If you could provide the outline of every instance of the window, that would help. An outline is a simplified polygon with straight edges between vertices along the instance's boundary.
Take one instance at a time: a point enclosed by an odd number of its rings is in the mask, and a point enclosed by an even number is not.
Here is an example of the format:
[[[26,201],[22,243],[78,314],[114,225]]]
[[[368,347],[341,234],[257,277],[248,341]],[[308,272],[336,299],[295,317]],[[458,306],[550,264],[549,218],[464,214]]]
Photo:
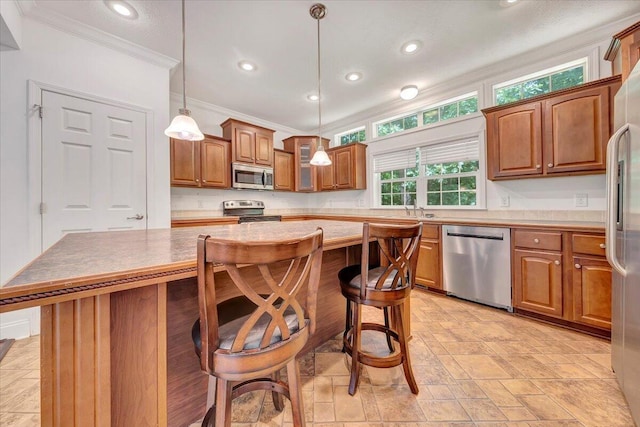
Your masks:
[[[380,123],[375,124],[377,133],[377,136],[384,136],[399,132],[413,128],[418,127],[418,114],[416,113],[404,117],[398,118]]]
[[[572,62],[513,80],[501,83],[493,86],[494,98],[495,105],[501,105],[536,96],[542,94],[579,85],[586,81],[587,58]]]
[[[362,142],[366,140],[366,135],[364,126],[354,129],[335,135],[336,145],[344,145],[356,142]]]
[[[453,98],[448,99],[442,102],[424,107],[417,112],[404,116],[385,119],[379,122],[374,123],[374,129],[377,137],[389,135],[422,126],[430,125],[444,121],[449,120],[478,112],[478,96],[477,92],[472,92]]]
[[[422,112],[423,122],[424,125],[431,124],[451,119],[473,113],[478,111],[478,101],[477,94],[458,101],[451,102],[438,106],[431,107],[428,109]]]
[[[473,207],[485,204],[480,198],[484,197],[479,157],[479,140],[473,139],[452,141],[374,157],[374,170],[378,192],[378,207],[395,206],[458,207]]]
[[[388,153],[374,157],[374,172],[378,178],[379,202],[381,206],[402,206],[409,205],[413,206],[416,202],[417,194],[417,179],[419,172],[416,149],[406,150]]]

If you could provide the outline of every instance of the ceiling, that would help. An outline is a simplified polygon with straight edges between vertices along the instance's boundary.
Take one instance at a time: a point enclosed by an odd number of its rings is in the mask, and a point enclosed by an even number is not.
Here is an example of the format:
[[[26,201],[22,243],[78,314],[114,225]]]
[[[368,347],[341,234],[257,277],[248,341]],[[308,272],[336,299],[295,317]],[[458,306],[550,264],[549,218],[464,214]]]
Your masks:
[[[575,34],[640,13],[640,0],[523,0],[504,8],[499,0],[347,1],[323,0],[328,12],[321,22],[321,53],[323,125],[396,101],[402,86],[414,83],[423,93],[431,87]],[[306,132],[314,131],[318,125],[317,102],[309,102],[306,96],[317,91],[317,25],[308,12],[314,1],[288,1],[186,0],[186,29],[187,96]],[[35,7],[49,14],[59,14],[173,58],[181,58],[181,2],[176,0],[127,0],[140,15],[136,20],[124,19],[109,10],[101,0],[34,0]],[[402,44],[413,39],[421,40],[423,46],[416,54],[406,55],[399,52]],[[179,65],[171,80],[171,91],[182,94],[182,71]],[[257,64],[257,71],[250,73],[240,70],[237,63],[247,59]],[[362,72],[363,78],[357,82],[348,82],[344,76],[351,71]]]

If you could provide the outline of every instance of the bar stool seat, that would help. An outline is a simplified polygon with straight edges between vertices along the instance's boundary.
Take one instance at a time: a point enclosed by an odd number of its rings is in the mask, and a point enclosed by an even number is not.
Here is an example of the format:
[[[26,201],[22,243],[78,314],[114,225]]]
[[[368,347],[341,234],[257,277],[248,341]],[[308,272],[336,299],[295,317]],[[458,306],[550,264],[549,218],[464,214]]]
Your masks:
[[[405,311],[405,304],[415,283],[415,273],[422,229],[422,224],[403,225],[370,224],[366,222],[363,226],[362,253],[361,264],[348,266],[338,272],[342,295],[347,299],[345,330],[343,337],[343,351],[351,355],[352,360],[349,389],[351,395],[355,395],[359,383],[361,364],[380,368],[384,368],[402,365],[406,379],[412,392],[417,395],[419,391],[413,374],[407,342]],[[362,330],[378,331],[385,334],[390,355],[370,354],[362,349]],[[362,322],[362,305],[377,307],[383,310],[384,324]],[[373,240],[379,249],[381,266],[369,266],[370,252],[369,243]]]
[[[197,265],[198,281],[199,317],[192,329],[192,337],[202,370],[215,378],[215,400],[205,415],[202,426],[231,426],[231,401],[244,393],[257,390],[266,390],[274,392],[274,405],[278,411],[283,409],[282,395],[289,398],[292,405],[293,425],[305,426],[299,371],[296,357],[315,330],[317,291],[320,275],[323,233],[319,230],[302,238],[267,242],[241,242],[216,239],[203,235],[198,238],[198,258]],[[228,277],[221,273],[221,280],[229,280],[241,295],[217,304],[216,296],[216,277],[213,266],[223,266]],[[288,383],[281,382],[277,372],[286,366]]]

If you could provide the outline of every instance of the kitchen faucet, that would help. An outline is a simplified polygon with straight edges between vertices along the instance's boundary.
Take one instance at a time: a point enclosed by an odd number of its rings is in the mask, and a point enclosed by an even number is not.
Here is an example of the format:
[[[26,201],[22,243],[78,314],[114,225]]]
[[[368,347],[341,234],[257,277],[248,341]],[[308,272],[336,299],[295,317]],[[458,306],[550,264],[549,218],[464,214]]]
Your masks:
[[[409,216],[410,216],[410,212],[408,208],[406,207],[408,206],[404,206],[405,212],[406,210],[406,215]]]

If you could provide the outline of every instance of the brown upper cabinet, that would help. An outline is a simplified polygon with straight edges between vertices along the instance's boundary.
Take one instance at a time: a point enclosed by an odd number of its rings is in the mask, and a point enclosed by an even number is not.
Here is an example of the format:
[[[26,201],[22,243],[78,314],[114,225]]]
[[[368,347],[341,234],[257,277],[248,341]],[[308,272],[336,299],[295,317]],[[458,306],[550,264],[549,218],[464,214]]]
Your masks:
[[[567,89],[554,92],[502,106],[493,107],[482,110],[486,118],[487,130],[487,179],[494,180],[601,173],[605,172],[605,157],[607,141],[612,132],[613,98],[621,83],[621,76],[614,76]]]
[[[282,191],[294,191],[294,164],[293,153],[286,152],[282,150],[274,149],[274,189]]]
[[[621,74],[623,83],[626,80],[634,66],[640,59],[640,21],[639,21],[613,36],[609,47],[603,58],[612,62],[612,75]]]
[[[223,130],[223,137],[231,141],[232,162],[238,162],[273,167],[273,134],[276,131],[230,118],[220,125]]]
[[[294,191],[299,192],[310,192],[317,191],[318,187],[315,167],[310,164],[311,159],[315,153],[318,139],[318,136],[305,136],[300,135],[296,136],[292,136],[283,140],[284,151],[293,153],[294,167]],[[330,140],[323,138],[322,142],[324,149],[328,148]]]
[[[321,167],[317,168],[320,182],[320,190],[325,191],[334,190],[357,189],[366,189],[366,145],[359,143],[350,144],[336,147],[326,150],[328,155],[332,162],[330,166]]]
[[[205,139],[201,141],[188,141],[170,138],[171,186],[177,186],[223,188],[230,188],[230,142],[225,139],[205,134]]]

